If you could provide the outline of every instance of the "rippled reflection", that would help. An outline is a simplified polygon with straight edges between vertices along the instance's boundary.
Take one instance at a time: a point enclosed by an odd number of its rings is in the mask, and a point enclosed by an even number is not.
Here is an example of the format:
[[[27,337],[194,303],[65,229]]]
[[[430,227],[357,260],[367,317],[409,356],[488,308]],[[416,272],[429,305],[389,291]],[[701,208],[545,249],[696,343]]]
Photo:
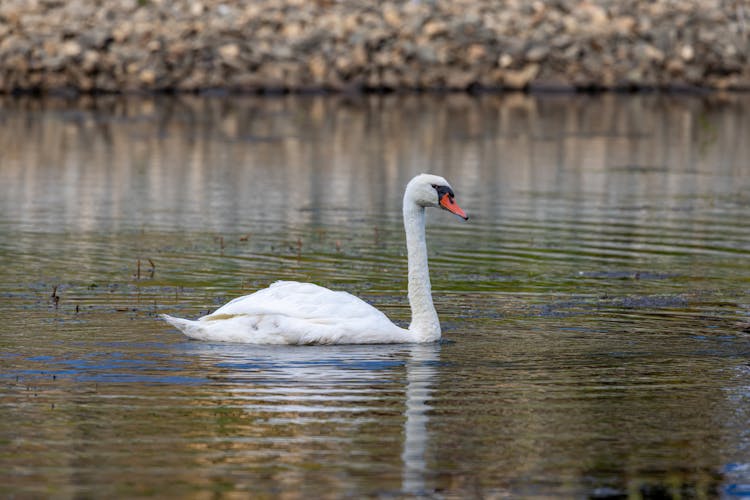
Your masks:
[[[0,207],[5,221],[46,230],[108,230],[131,227],[228,231],[262,228],[269,224],[340,223],[382,212],[398,216],[400,191],[411,176],[422,171],[441,172],[452,181],[481,222],[527,210],[545,220],[562,210],[586,214],[592,208],[601,209],[594,220],[604,223],[613,208],[630,210],[622,224],[648,223],[648,207],[655,204],[676,221],[699,206],[711,212],[728,204],[747,203],[747,197],[731,198],[747,185],[750,126],[750,98],[741,95],[724,98],[674,98],[657,96],[541,97],[491,96],[320,98],[316,97],[204,99],[184,97],[155,99],[89,98],[73,101],[2,100],[3,130],[0,146],[3,152],[2,185],[7,186]],[[521,193],[534,194],[522,206],[509,206],[501,199]]]
[[[0,108],[0,423],[0,494],[28,496],[206,496],[210,495],[323,496],[570,497],[739,496],[750,485],[748,418],[750,208],[750,96],[379,96],[377,97],[85,98],[73,101],[1,98]],[[308,280],[358,294],[403,324],[408,322],[403,237],[400,216],[402,188],[411,176],[423,170],[445,174],[471,218],[466,225],[441,212],[429,214],[428,240],[434,295],[447,343],[428,346],[259,347],[190,343],[155,318],[160,311],[194,317],[278,279]]]
[[[432,388],[437,371],[436,365],[439,360],[440,344],[435,345],[417,345],[411,346],[406,375],[407,384],[405,397],[406,411],[406,420],[404,428],[404,443],[402,456],[404,467],[402,485],[402,491],[411,494],[423,494],[429,492],[425,483],[425,476],[428,471],[426,456],[429,437],[428,428],[430,403]]]
[[[403,493],[420,494],[427,492],[425,484],[427,444],[429,440],[427,412],[439,358],[440,344],[405,346],[336,346],[314,347],[261,346],[250,350],[245,346],[194,343],[189,346],[189,352],[200,356],[203,361],[221,369],[218,383],[231,383],[231,401],[252,415],[264,418],[264,427],[291,426],[303,428],[321,425],[341,427],[336,431],[346,433],[335,440],[335,446],[356,446],[357,436],[367,432],[367,426],[378,425],[378,418],[371,415],[392,413],[394,404],[405,404],[402,412],[405,416],[403,427],[403,476],[402,489]],[[405,382],[401,381],[404,364],[406,369]],[[320,443],[328,439],[321,436]]]

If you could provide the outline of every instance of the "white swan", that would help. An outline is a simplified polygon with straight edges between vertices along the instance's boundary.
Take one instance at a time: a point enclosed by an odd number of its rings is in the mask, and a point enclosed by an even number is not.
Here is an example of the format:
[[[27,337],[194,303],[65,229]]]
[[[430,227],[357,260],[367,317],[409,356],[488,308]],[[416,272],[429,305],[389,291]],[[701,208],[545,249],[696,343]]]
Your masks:
[[[426,342],[436,341],[442,336],[439,321],[432,299],[425,236],[425,207],[441,207],[467,220],[469,218],[455,202],[452,188],[444,178],[429,174],[422,174],[413,178],[406,187],[403,202],[403,214],[408,254],[408,296],[413,319],[406,330],[391,322],[384,314],[360,299],[346,292],[337,292],[309,283],[279,281],[267,288],[246,296],[236,298],[210,314],[194,321],[162,315],[165,320],[192,339],[260,344],[360,344]]]

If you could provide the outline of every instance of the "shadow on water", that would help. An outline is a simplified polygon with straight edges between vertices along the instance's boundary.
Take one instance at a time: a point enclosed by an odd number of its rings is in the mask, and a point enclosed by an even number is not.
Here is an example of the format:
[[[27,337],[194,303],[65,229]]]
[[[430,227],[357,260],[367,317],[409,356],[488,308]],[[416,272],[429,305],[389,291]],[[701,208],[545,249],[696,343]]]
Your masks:
[[[311,496],[742,497],[750,488],[749,382],[750,198],[750,99],[746,96],[505,96],[151,98],[96,97],[72,101],[1,98],[0,235],[0,492],[25,496],[191,496],[233,494],[290,495],[303,490]],[[430,214],[427,233],[435,301],[448,342],[430,346],[368,346],[269,347],[188,343],[156,318],[161,311],[193,318],[278,279],[307,280],[360,295],[403,325],[409,319],[400,208],[403,185],[421,170],[445,174],[472,220],[463,225],[442,213]]]

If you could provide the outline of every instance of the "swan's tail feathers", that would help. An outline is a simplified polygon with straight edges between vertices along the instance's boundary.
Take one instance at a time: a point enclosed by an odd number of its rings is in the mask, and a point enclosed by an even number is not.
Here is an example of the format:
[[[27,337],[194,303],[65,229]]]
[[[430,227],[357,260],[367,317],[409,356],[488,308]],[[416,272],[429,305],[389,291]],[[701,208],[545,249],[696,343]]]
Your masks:
[[[197,321],[193,321],[175,317],[165,314],[161,314],[162,319],[163,319],[170,324],[179,330],[185,335],[190,338],[200,338],[200,329]]]

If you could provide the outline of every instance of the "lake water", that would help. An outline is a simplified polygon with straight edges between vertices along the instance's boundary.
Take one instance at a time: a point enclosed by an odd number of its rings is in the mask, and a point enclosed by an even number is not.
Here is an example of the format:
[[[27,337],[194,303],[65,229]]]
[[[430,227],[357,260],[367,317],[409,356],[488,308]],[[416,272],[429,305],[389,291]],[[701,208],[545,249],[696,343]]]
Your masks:
[[[237,97],[82,98],[77,100],[0,98],[0,495],[23,497],[280,497],[284,498],[407,497],[740,498],[750,493],[750,96],[569,95],[509,96]],[[358,294],[400,323],[408,323],[405,250],[400,211],[404,185],[413,175],[426,171],[446,176],[471,219],[465,223],[437,209],[428,215],[428,242],[435,303],[443,326],[444,342],[429,345],[271,347],[190,342],[155,316],[162,312],[193,318],[281,278],[308,281]]]

